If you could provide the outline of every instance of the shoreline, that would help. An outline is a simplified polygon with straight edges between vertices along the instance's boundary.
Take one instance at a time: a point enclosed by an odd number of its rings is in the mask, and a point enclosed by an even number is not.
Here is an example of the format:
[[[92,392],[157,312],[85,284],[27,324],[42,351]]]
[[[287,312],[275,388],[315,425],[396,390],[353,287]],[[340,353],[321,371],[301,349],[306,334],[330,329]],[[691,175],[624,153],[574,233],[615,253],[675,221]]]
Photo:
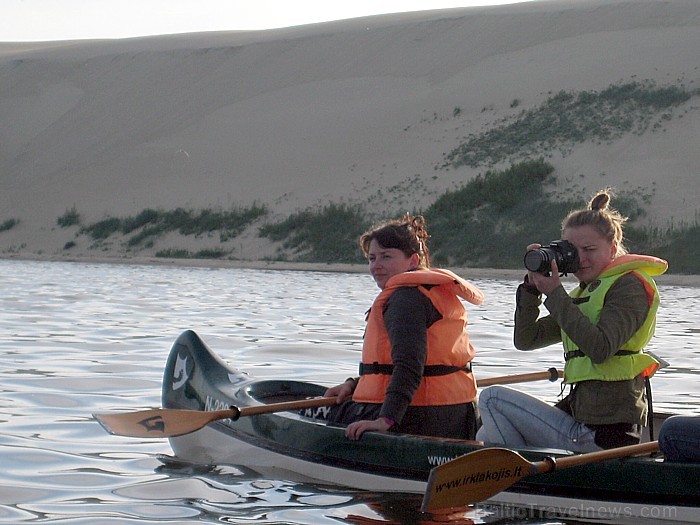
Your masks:
[[[337,263],[313,263],[278,261],[258,260],[183,259],[174,258],[146,257],[112,257],[106,256],[78,257],[43,256],[32,254],[0,254],[0,260],[28,261],[41,262],[67,262],[87,264],[114,264],[204,268],[273,270],[282,271],[309,271],[337,273],[367,273],[367,267],[363,264]],[[511,269],[457,267],[448,267],[455,273],[467,279],[501,279],[518,281],[522,279],[525,270]],[[654,277],[657,284],[677,286],[700,287],[700,275],[694,274],[667,274]]]

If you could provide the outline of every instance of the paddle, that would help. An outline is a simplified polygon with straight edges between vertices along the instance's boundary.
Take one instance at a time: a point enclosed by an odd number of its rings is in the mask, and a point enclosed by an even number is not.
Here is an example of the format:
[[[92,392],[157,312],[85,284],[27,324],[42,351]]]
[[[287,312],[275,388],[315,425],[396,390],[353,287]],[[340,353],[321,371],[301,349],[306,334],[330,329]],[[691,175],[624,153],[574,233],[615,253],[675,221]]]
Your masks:
[[[553,367],[544,372],[539,372],[496,377],[490,378],[478,379],[476,384],[480,387],[484,387],[499,384],[508,384],[544,380],[548,380],[552,382],[557,381],[557,379],[563,377],[563,372]]]
[[[421,509],[423,512],[472,504],[485,500],[501,492],[525,477],[558,469],[574,467],[610,459],[621,458],[650,453],[657,451],[659,447],[657,440],[651,442],[600,451],[557,458],[548,457],[541,461],[530,462],[514,451],[503,448],[487,448],[469,453],[432,469],[429,478]]]
[[[229,409],[210,411],[203,411],[184,409],[154,409],[118,414],[93,414],[94,418],[111,434],[133,437],[174,437],[190,433],[200,429],[212,422],[223,419],[229,419],[236,420],[241,417],[276,412],[333,405],[336,401],[336,397],[319,397],[296,401],[252,406],[240,409],[234,406]]]
[[[223,419],[236,420],[240,417],[284,411],[327,406],[335,404],[336,397],[320,397],[296,401],[253,406],[240,409],[233,406],[229,409],[212,411],[202,411],[182,409],[154,409],[118,414],[93,414],[94,418],[111,434],[133,437],[173,437],[190,433],[200,429],[212,422]],[[478,386],[485,386],[547,379],[555,382],[562,372],[552,367],[548,371],[544,372],[514,375],[483,379],[477,381]]]

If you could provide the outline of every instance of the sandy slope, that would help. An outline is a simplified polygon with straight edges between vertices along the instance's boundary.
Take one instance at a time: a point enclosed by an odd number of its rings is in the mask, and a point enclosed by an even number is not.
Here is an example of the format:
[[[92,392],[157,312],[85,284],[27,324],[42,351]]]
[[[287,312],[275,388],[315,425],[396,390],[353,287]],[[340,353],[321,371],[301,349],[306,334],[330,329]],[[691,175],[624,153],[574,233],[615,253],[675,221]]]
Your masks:
[[[152,248],[127,254],[118,239],[94,249],[86,237],[75,237],[77,228],[58,228],[56,219],[74,205],[87,224],[107,216],[132,216],[147,207],[228,207],[260,202],[270,207],[275,218],[317,203],[369,200],[374,210],[416,209],[486,168],[435,171],[436,164],[469,134],[479,132],[519,110],[536,106],[558,89],[601,90],[618,81],[653,79],[660,84],[682,82],[688,87],[700,87],[700,3],[695,0],[564,0],[375,17],[272,31],[213,33],[107,41],[0,45],[0,223],[14,217],[21,223],[0,235],[0,256],[98,257],[151,256],[159,249],[173,247],[194,250],[217,246],[218,238],[192,239],[169,235]],[[697,219],[700,157],[700,99],[696,98],[665,124],[663,132],[627,136],[611,144],[587,144],[552,159],[565,191],[587,194],[606,184],[652,196],[647,220],[662,226]],[[273,254],[275,246],[258,238],[252,229],[230,244],[238,258],[254,260]],[[67,253],[62,247],[70,240],[78,244]]]

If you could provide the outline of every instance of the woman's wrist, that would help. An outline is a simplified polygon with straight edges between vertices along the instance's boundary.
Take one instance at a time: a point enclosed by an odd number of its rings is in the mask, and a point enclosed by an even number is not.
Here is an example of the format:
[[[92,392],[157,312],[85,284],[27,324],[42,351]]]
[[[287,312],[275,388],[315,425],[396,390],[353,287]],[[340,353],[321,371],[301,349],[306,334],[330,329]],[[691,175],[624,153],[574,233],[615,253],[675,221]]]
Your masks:
[[[395,423],[395,421],[389,418],[381,415],[379,419],[383,420],[388,426],[388,428],[391,428]]]
[[[541,293],[537,287],[531,283],[530,283],[528,274],[526,274],[524,278],[523,282],[521,285],[524,290],[533,295],[540,295],[540,292]]]

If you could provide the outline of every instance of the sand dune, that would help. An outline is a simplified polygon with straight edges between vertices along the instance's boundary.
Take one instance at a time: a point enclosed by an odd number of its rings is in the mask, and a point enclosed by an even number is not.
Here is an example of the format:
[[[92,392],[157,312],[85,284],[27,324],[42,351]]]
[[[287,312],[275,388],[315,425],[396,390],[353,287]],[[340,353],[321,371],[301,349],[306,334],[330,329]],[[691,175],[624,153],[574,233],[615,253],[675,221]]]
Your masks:
[[[385,199],[387,210],[424,208],[436,195],[485,171],[485,167],[436,170],[444,155],[471,133],[476,133],[525,108],[534,107],[559,90],[601,90],[614,83],[636,79],[700,87],[700,3],[695,0],[560,0],[484,8],[466,8],[374,17],[270,31],[207,33],[108,41],[86,41],[24,44],[0,43],[0,222],[16,217],[20,224],[0,234],[0,255],[73,257],[150,256],[169,242],[184,248],[217,243],[216,239],[164,239],[151,248],[129,255],[118,241],[95,248],[82,236],[68,254],[62,247],[75,238],[76,228],[58,228],[56,219],[74,205],[86,223],[108,216],[129,216],[146,208],[221,207],[263,203],[278,217],[314,204],[374,198],[374,208]],[[698,214],[700,150],[700,99],[694,98],[660,132],[626,136],[609,144],[582,144],[566,155],[556,154],[551,158],[560,180],[585,194],[606,184],[651,195],[648,220],[660,225],[694,220]],[[255,260],[272,253],[274,246],[249,232],[236,241],[240,258]]]

